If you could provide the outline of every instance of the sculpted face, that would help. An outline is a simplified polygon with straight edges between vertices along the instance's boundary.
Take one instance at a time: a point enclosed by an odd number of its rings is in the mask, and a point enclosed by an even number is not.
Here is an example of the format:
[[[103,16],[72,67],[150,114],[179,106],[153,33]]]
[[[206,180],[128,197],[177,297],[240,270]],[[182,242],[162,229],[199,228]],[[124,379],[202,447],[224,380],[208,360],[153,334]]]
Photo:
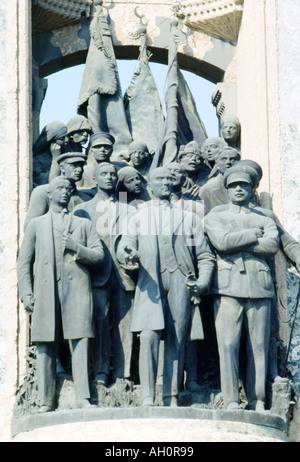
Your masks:
[[[69,141],[69,137],[66,135],[64,135],[55,139],[55,143],[62,147],[63,146],[67,145]]]
[[[78,130],[78,131],[73,133],[71,136],[73,140],[76,144],[80,144],[83,145],[87,143],[89,133],[88,130]]]
[[[70,200],[71,196],[71,192],[72,190],[70,182],[68,180],[61,177],[58,177],[49,184],[49,196],[50,200],[53,205],[59,205],[64,207],[67,206]]]
[[[60,164],[60,167],[62,175],[68,179],[76,182],[81,180],[83,173],[84,162],[69,162],[66,160]]]
[[[185,180],[185,176],[183,168],[182,169],[181,165],[177,165],[174,163],[167,166],[167,167],[171,174],[173,178],[173,185],[174,187],[178,187],[183,185]]]
[[[112,152],[113,150],[111,145],[106,144],[102,144],[100,145],[96,145],[91,148],[92,153],[97,163],[98,162],[108,162],[112,154]]]
[[[152,175],[150,179],[150,188],[152,192],[154,197],[158,199],[169,199],[172,192],[173,186],[173,177],[169,170],[164,168],[158,168]]]
[[[95,181],[99,188],[106,191],[111,191],[115,190],[118,178],[117,177],[116,168],[112,165],[104,165],[106,166],[101,166],[101,168],[96,169],[94,175]]]
[[[139,194],[142,190],[142,184],[140,176],[137,174],[133,174],[133,175],[125,179],[123,183],[126,188],[130,193]]]
[[[221,151],[221,152],[217,159],[217,163],[219,170],[221,174],[224,174],[225,170],[231,167],[237,162],[240,160],[240,156],[238,152],[233,149],[226,149],[228,150]]]
[[[215,161],[218,154],[219,154],[220,148],[220,144],[215,141],[209,141],[205,142],[202,148],[202,151],[205,158],[209,161]]]
[[[180,161],[185,171],[193,173],[193,172],[197,172],[200,168],[202,163],[202,159],[200,154],[193,152],[186,152],[182,157]]]
[[[226,140],[234,140],[238,137],[239,133],[239,125],[233,122],[231,122],[227,121],[229,122],[224,122],[224,123],[221,127],[221,133],[222,137]]]
[[[239,181],[235,181],[237,182],[230,183],[228,186],[228,197],[231,203],[241,206],[243,205],[247,205],[251,199],[251,198],[253,194],[253,187],[250,183]]]
[[[143,166],[147,158],[148,154],[147,152],[141,149],[133,151],[130,155],[130,157],[132,165],[136,168],[138,168]]]

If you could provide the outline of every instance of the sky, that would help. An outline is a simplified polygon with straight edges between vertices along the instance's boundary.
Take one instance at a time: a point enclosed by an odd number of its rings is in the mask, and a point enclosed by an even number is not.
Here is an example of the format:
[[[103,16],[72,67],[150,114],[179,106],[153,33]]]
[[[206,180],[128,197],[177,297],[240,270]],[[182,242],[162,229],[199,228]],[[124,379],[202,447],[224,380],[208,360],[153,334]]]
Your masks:
[[[40,118],[40,132],[45,125],[54,121],[60,121],[66,124],[76,113],[76,109],[84,68],[84,64],[63,70],[47,77],[48,83],[48,87],[45,99],[42,108]],[[208,136],[218,136],[218,121],[215,108],[210,101],[215,88],[214,84],[188,71],[182,71],[188,85],[194,97],[198,112],[205,126]],[[124,94],[131,81],[138,64],[136,60],[118,60],[117,62],[121,85],[123,94]],[[154,63],[150,63],[151,70],[159,92],[162,103],[163,105],[167,71],[167,66],[162,64]]]

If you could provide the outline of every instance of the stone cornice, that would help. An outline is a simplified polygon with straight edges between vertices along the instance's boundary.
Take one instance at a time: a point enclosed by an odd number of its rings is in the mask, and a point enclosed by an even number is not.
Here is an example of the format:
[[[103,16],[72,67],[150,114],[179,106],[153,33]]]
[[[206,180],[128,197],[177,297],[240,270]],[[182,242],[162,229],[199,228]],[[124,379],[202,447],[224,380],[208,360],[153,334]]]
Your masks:
[[[183,22],[188,27],[199,30],[212,35],[232,41],[236,42],[237,40],[242,17],[244,0],[180,0],[180,4],[181,6],[179,14],[184,16]]]
[[[62,16],[73,19],[79,19],[84,13],[87,17],[91,14],[92,1],[90,0],[33,0],[33,4],[44,9]]]

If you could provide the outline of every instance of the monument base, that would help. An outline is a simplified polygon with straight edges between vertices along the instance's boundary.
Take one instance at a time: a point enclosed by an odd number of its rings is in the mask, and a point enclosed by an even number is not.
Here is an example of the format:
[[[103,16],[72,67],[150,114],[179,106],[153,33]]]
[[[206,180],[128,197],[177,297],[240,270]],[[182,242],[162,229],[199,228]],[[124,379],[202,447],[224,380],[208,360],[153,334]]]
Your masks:
[[[140,443],[145,442],[251,442],[277,442],[288,441],[286,422],[280,416],[273,414],[269,411],[260,412],[240,410],[230,411],[177,407],[141,407],[137,408],[94,408],[82,410],[69,410],[44,413],[38,413],[13,420],[12,433],[15,442],[134,442]]]

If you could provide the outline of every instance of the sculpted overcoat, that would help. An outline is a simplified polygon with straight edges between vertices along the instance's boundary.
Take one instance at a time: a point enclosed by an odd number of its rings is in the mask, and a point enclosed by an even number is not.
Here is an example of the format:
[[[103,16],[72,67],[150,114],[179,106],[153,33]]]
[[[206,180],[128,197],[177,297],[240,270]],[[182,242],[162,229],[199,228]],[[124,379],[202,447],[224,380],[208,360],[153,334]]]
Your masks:
[[[94,336],[92,321],[92,293],[88,266],[100,264],[104,257],[103,247],[92,223],[87,220],[69,215],[70,219],[69,231],[78,246],[77,253],[65,249],[62,254],[61,265],[61,280],[56,281],[55,274],[55,256],[52,221],[51,211],[42,216],[31,220],[26,229],[18,260],[18,275],[19,293],[21,300],[26,295],[34,294],[35,300],[34,310],[32,315],[31,338],[32,342],[51,342],[55,340],[55,318],[56,288],[61,283],[61,310],[64,339],[90,338]]]
[[[147,330],[161,330],[165,328],[164,313],[164,296],[161,281],[157,223],[154,218],[156,213],[155,208],[160,208],[154,205],[156,201],[149,201],[139,207],[128,220],[128,234],[122,236],[117,252],[118,259],[123,263],[124,250],[126,246],[138,250],[140,266],[134,302],[131,331],[136,332]],[[169,240],[180,270],[184,276],[192,274],[203,282],[209,284],[214,268],[215,260],[204,234],[201,220],[193,213],[186,212],[171,205],[173,212],[172,226],[170,228],[170,234],[164,237]]]

